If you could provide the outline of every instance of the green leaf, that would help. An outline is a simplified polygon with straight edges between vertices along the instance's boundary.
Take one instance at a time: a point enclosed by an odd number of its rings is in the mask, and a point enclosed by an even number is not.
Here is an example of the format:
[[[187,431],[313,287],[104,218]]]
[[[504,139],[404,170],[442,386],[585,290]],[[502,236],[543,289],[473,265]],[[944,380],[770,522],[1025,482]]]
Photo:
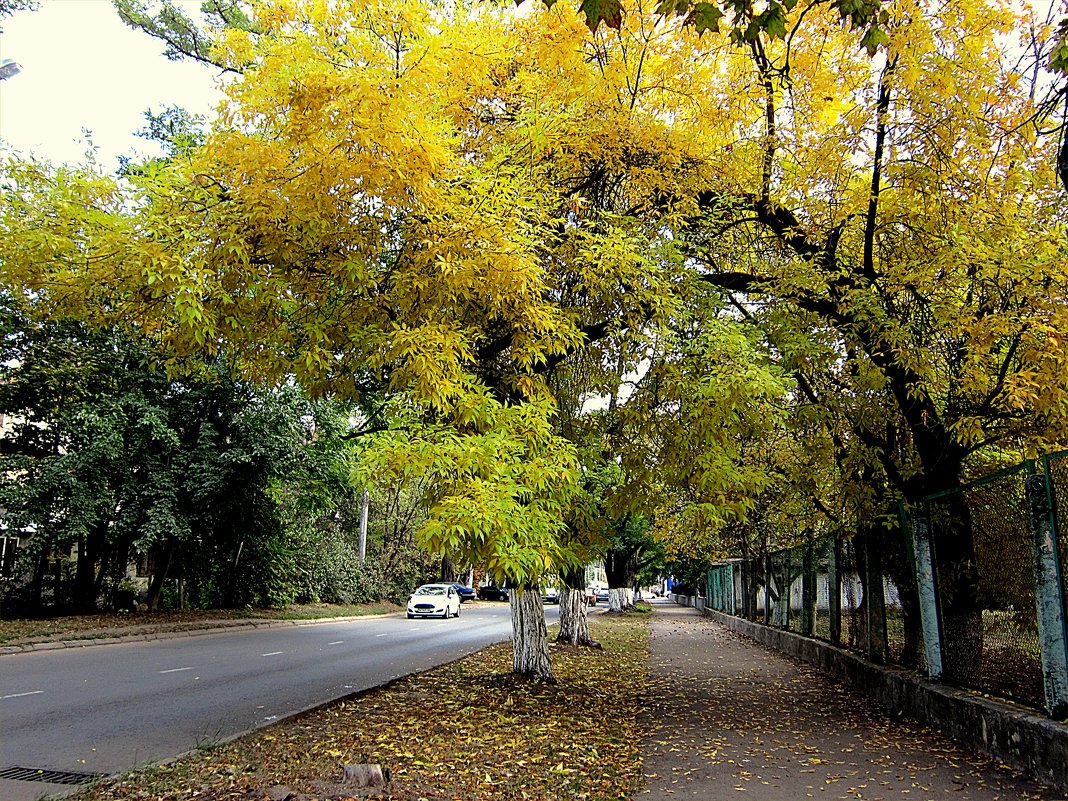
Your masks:
[[[785,38],[787,30],[781,6],[775,3],[763,16],[763,26],[770,36],[781,39]]]
[[[666,17],[672,15],[683,15],[690,11],[691,5],[690,0],[660,0],[657,7],[657,13],[662,16]],[[688,18],[687,22],[691,21]]]
[[[694,7],[686,21],[694,26],[699,35],[709,30],[715,33],[719,33],[719,21],[724,15],[722,11],[714,4],[705,2],[698,2]]]
[[[622,23],[622,6],[620,0],[583,0],[580,7],[587,20],[587,24],[591,31],[595,31],[602,21],[610,28],[619,30]]]
[[[881,28],[877,26],[873,26],[866,31],[861,41],[861,46],[867,51],[869,55],[874,55],[881,46],[885,46],[889,41],[886,32]]]

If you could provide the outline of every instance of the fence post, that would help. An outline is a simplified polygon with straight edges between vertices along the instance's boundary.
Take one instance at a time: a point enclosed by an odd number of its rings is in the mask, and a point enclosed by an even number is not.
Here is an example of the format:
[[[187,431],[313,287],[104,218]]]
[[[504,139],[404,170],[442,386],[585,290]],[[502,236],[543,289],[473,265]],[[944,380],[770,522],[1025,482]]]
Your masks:
[[[871,529],[866,529],[862,543],[864,554],[864,572],[863,585],[866,621],[866,634],[865,653],[868,659],[880,663],[886,660],[888,650],[885,615],[885,597],[882,567],[881,547],[873,542],[874,536]]]
[[[841,572],[840,568],[841,560],[841,546],[840,541],[836,535],[831,541],[829,546],[828,561],[829,573],[828,580],[829,594],[830,639],[836,646],[841,646]]]
[[[772,625],[772,567],[771,554],[765,554],[765,618],[764,623],[769,626]]]
[[[749,587],[752,581],[750,560],[744,558],[741,564],[740,579],[740,598],[742,611],[741,616],[747,619],[752,620],[755,616],[755,603],[751,612],[749,600]]]
[[[735,602],[736,595],[735,592],[735,563],[728,563],[724,584],[724,599],[725,611],[732,615],[737,615],[737,608]]]
[[[792,561],[790,548],[780,551],[781,559],[784,563],[783,580],[782,588],[780,590],[780,602],[785,592],[785,602],[782,606],[783,611],[782,622],[782,627],[785,631],[790,629],[793,581],[792,580]]]
[[[813,555],[813,543],[809,540],[804,543],[802,565],[802,608],[801,633],[805,636],[812,637],[815,629],[816,584],[815,569]]]
[[[1036,474],[1032,463],[1028,463],[1027,492],[1031,515],[1032,550],[1036,588],[1036,604],[1047,713],[1055,719],[1061,719],[1068,715],[1068,637],[1066,633],[1058,550],[1045,476]]]
[[[753,605],[753,616],[749,618],[752,622],[756,620],[759,603],[760,587],[763,586],[760,571],[760,562],[759,555],[749,563],[749,583],[750,601]],[[766,610],[768,606],[768,592],[766,587],[764,593],[764,606]]]
[[[940,678],[942,674],[941,635],[937,604],[937,595],[928,520],[925,507],[922,514],[917,516],[908,516],[903,506],[899,507],[902,520],[912,538],[913,565],[920,608],[921,625],[924,643],[928,674],[932,678]]]

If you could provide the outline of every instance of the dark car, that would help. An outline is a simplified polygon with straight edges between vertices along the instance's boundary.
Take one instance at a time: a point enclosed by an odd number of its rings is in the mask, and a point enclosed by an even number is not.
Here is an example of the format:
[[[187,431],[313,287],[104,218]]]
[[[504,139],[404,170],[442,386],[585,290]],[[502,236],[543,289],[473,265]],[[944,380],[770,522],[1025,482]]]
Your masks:
[[[506,587],[501,587],[491,584],[479,587],[477,592],[479,600],[496,601],[505,601],[509,600],[508,591]]]
[[[454,582],[452,585],[456,590],[462,603],[463,602],[476,599],[476,593],[474,589],[457,582]]]

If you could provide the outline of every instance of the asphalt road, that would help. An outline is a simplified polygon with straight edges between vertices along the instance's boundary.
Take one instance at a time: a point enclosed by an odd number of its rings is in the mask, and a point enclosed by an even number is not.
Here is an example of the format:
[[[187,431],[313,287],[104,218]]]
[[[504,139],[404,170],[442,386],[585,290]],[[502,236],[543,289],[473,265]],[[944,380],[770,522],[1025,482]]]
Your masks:
[[[460,618],[407,620],[402,614],[293,627],[231,630],[199,636],[0,655],[0,770],[13,766],[108,774],[164,759],[268,723],[295,712],[441,664],[510,638],[510,615],[507,603],[465,603]],[[0,801],[21,801],[64,789],[61,785],[0,779]],[[557,608],[546,606],[547,618],[556,619]]]

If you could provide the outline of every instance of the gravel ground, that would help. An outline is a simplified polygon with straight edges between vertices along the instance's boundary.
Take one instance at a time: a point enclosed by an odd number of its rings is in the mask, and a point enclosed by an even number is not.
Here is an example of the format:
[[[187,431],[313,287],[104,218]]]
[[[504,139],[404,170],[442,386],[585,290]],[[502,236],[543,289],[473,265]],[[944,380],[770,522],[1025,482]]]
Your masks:
[[[658,603],[650,620],[649,681],[642,719],[645,789],[634,797],[638,801],[693,798],[712,799],[750,798],[771,801],[817,798],[821,799],[1001,801],[1045,800],[1065,797],[1029,781],[983,755],[965,750],[936,732],[908,722],[894,721],[872,708],[863,697],[835,683],[814,670],[730,632],[693,609]]]

